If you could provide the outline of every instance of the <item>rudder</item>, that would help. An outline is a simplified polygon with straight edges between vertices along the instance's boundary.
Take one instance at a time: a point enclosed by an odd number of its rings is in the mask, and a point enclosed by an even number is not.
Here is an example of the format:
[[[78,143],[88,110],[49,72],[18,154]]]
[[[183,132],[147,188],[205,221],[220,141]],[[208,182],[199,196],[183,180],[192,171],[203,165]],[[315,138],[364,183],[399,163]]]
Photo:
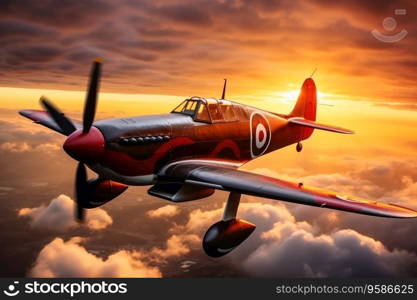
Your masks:
[[[289,117],[298,117],[303,118],[310,121],[316,121],[317,99],[317,95],[315,81],[311,78],[307,78],[304,82],[301,88],[300,94],[295,105]],[[300,134],[300,139],[302,140],[306,139],[310,137],[314,130],[313,128],[302,128]]]
[[[295,106],[290,115],[292,117],[301,117],[307,120],[316,121],[317,100],[316,91],[316,87],[313,78],[307,78],[304,82],[301,89],[300,94],[298,98]]]

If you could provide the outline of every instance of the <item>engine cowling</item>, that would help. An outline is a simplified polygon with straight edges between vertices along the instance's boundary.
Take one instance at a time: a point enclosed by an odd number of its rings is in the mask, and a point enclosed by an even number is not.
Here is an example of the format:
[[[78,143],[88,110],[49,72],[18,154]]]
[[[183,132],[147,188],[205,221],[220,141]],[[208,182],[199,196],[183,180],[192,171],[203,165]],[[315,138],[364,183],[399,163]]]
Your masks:
[[[83,208],[94,208],[102,205],[115,198],[125,191],[129,186],[110,180],[97,178],[98,179],[93,179],[88,181],[88,199],[89,199],[88,203],[83,203]]]
[[[207,231],[203,239],[203,248],[207,255],[213,257],[220,257],[226,255],[234,249],[250,236],[257,226],[251,223],[244,220],[238,219],[232,219],[225,221],[220,221],[212,225]]]

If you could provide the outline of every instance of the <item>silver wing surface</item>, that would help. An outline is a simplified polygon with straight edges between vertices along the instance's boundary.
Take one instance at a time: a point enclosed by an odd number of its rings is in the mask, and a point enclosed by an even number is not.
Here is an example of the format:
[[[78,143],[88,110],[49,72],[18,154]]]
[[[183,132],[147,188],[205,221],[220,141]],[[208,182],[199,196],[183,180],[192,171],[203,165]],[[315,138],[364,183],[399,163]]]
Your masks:
[[[275,178],[270,177],[239,170],[237,168],[230,165],[213,162],[193,161],[185,161],[171,164],[165,167],[159,172],[158,177],[159,181],[199,186],[240,193],[255,196],[313,206],[369,215],[384,217],[401,218],[408,218],[417,217],[417,211],[391,203],[382,203],[357,197],[352,197],[321,189],[305,186],[300,183],[293,183]]]

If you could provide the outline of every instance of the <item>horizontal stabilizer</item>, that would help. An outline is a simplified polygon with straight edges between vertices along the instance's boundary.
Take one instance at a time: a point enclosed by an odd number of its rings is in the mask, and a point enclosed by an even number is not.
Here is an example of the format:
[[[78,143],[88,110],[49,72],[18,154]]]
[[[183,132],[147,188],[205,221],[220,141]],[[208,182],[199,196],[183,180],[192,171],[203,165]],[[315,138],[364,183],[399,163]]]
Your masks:
[[[303,118],[291,118],[287,120],[289,123],[299,125],[306,127],[323,130],[340,133],[347,134],[352,134],[355,133],[351,130],[325,124],[316,123],[315,121],[307,120]]]

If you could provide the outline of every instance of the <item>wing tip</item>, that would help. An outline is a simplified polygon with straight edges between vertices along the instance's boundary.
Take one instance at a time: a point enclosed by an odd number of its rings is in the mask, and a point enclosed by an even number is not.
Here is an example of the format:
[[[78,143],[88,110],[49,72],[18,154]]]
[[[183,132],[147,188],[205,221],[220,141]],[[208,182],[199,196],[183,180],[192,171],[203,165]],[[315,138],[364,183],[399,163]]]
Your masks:
[[[389,205],[392,206],[396,207],[398,209],[398,213],[400,213],[400,216],[397,216],[397,218],[417,218],[417,211],[413,209],[409,208],[399,204],[393,203],[390,202]]]
[[[25,118],[30,118],[30,117],[32,114],[33,110],[25,109],[23,110],[19,110],[18,113],[22,116],[27,117]]]
[[[348,129],[342,128],[343,133],[342,131],[341,133],[346,134],[355,134],[355,131]]]
[[[34,119],[35,117],[36,121],[38,118],[36,118],[36,114],[46,114],[46,112],[42,110],[36,110],[26,109],[22,109],[24,110],[19,110],[18,112],[20,115],[30,119]]]

